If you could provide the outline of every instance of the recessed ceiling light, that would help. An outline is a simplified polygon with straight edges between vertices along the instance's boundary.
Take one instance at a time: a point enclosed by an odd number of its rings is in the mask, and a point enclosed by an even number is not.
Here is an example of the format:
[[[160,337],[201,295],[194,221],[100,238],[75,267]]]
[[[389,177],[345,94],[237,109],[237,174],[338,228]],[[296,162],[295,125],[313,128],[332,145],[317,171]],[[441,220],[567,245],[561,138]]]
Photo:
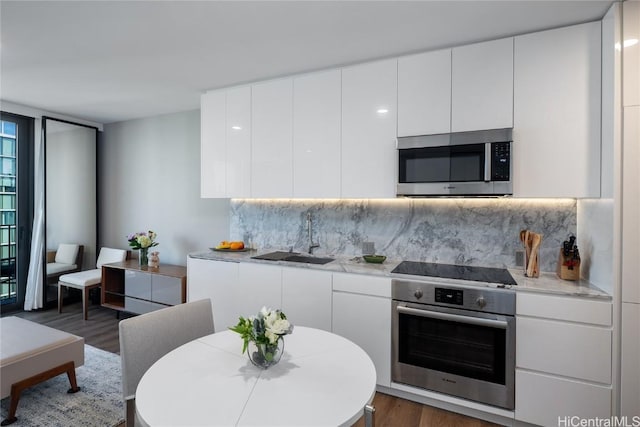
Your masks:
[[[242,130],[242,127],[240,126],[234,125],[236,126],[231,126],[231,129],[236,130]]]
[[[389,110],[385,108],[379,108],[377,111],[378,114],[384,114],[388,113]]]

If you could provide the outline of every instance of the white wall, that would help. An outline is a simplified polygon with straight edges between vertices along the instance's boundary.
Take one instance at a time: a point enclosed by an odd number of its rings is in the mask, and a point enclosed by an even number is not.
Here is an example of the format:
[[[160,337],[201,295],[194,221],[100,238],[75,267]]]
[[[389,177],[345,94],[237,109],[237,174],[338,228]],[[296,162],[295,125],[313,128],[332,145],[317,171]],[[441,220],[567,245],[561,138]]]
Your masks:
[[[160,262],[186,266],[187,253],[204,250],[229,236],[229,199],[200,199],[200,110],[190,111],[105,125],[103,138],[99,145],[99,188],[100,242],[102,246],[128,248],[126,234],[151,229],[157,233],[159,245],[154,249],[160,252]]]

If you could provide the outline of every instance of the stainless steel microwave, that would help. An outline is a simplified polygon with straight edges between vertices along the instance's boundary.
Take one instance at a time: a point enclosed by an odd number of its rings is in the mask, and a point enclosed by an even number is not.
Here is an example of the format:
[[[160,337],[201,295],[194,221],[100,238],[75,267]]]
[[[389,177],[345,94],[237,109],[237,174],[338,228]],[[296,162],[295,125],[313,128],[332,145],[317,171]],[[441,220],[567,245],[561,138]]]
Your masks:
[[[397,196],[444,196],[448,195],[463,196],[500,196],[513,194],[512,177],[512,128],[405,137],[398,138],[398,173]]]

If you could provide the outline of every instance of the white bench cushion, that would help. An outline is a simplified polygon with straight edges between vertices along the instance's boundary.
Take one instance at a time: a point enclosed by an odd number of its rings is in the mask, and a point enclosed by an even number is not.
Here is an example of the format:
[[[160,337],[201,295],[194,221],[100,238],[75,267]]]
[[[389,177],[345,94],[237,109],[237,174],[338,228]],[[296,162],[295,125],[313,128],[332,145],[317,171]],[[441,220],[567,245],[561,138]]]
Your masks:
[[[54,262],[55,263],[47,263],[46,266],[46,271],[47,275],[57,274],[60,273],[67,271],[74,270],[77,268],[77,264],[70,264]]]
[[[80,337],[42,325],[18,317],[13,316],[0,318],[0,334],[2,338],[2,344],[0,348],[0,398],[4,398],[10,395],[10,389],[12,384],[70,361],[74,362],[76,368],[84,364],[84,339]]]
[[[84,287],[101,283],[101,269],[92,269],[63,275],[59,277],[59,282],[63,282],[64,284],[68,284],[73,287]]]
[[[75,244],[67,244],[61,243],[58,247],[55,258],[55,263],[68,264],[74,264],[78,255],[79,245]]]

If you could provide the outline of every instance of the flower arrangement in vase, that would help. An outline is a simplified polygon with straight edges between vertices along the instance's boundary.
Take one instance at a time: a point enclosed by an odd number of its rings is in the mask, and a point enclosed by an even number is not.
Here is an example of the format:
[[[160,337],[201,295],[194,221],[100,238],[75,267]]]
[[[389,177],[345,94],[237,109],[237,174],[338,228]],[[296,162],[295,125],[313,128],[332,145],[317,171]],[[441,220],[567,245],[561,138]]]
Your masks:
[[[155,241],[157,234],[150,230],[147,232],[139,232],[126,236],[129,243],[129,246],[136,250],[139,250],[139,266],[146,266],[148,263],[148,251],[150,247],[157,246],[159,243]]]
[[[243,354],[248,351],[248,355],[251,362],[258,367],[265,369],[277,363],[282,355],[284,347],[284,335],[292,333],[293,327],[287,319],[284,313],[279,310],[274,310],[263,307],[260,311],[257,316],[251,316],[248,318],[240,317],[237,326],[228,328],[240,335],[244,342],[242,352]]]

